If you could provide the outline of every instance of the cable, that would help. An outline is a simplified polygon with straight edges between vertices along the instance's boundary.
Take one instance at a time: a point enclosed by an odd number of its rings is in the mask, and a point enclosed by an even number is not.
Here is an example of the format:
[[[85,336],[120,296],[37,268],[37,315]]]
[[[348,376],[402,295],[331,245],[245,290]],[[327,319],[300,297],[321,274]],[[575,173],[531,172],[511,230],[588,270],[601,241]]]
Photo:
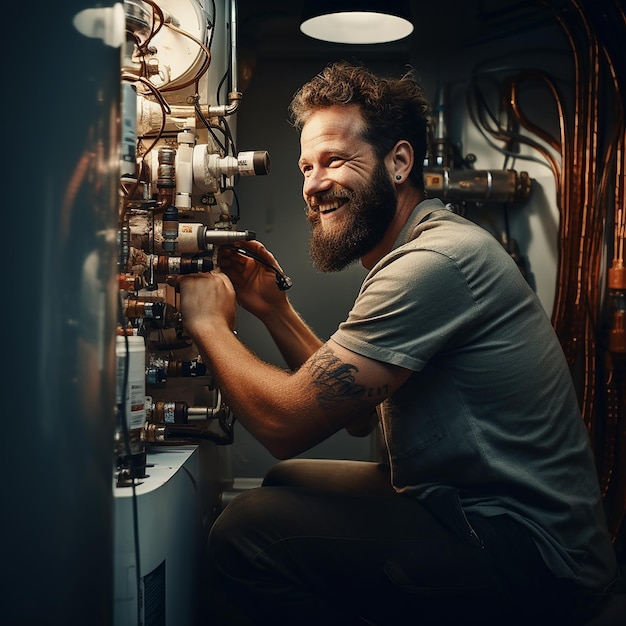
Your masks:
[[[137,598],[137,625],[142,624],[141,613],[141,577],[140,560],[139,539],[138,514],[136,488],[135,477],[131,475],[133,523],[133,534],[135,561],[136,569],[135,578]],[[128,387],[129,367],[130,352],[129,347],[128,336],[124,332],[125,346],[125,353],[123,377],[122,389],[120,391],[120,405],[121,409],[118,409],[118,418],[121,423],[124,441],[125,450],[129,460],[132,458],[132,452],[130,444],[130,435],[128,429],[126,410],[126,396]],[[118,311],[122,328],[125,327],[122,297],[120,293],[118,300]]]
[[[197,115],[200,120],[212,136],[214,140],[225,155],[227,152],[226,148],[215,134],[214,129],[204,115],[199,105],[198,100],[198,93],[193,98],[194,107]],[[221,128],[217,128],[223,132],[224,132]]]

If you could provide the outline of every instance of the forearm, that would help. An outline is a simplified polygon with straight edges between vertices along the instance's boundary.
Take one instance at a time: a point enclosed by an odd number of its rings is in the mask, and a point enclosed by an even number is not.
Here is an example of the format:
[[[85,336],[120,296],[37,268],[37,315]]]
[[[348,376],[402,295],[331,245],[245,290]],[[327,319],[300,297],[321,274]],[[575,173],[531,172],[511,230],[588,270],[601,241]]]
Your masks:
[[[288,302],[281,315],[277,314],[268,317],[267,322],[264,322],[287,364],[293,370],[298,369],[314,353],[322,346],[322,342],[315,334]],[[357,415],[345,428],[350,435],[357,437],[363,437],[369,435],[378,422],[377,411],[373,410],[362,415]]]
[[[261,320],[268,330],[289,368],[296,370],[314,353],[324,344],[294,309],[287,299],[283,305]]]
[[[316,368],[316,377],[311,376],[310,368],[302,367],[290,372],[260,360],[241,343],[234,332],[236,321],[234,288],[229,279],[223,273],[212,272],[184,276],[179,279],[181,313],[185,330],[193,340],[228,405],[239,422],[277,458],[285,458],[303,452],[345,426],[355,405],[341,406],[343,397],[332,410],[320,401],[320,391],[327,388],[326,377]],[[311,356],[319,341],[300,319],[285,299],[282,305],[267,307],[267,314],[274,319],[266,324],[278,337],[291,365],[301,365],[306,355]],[[287,348],[290,341],[294,348]]]
[[[317,411],[316,403],[311,401],[306,391],[290,372],[258,359],[230,330],[212,327],[194,331],[194,341],[203,359],[209,367],[226,403],[236,417],[237,421],[277,458],[287,458],[303,452],[331,434],[333,429],[324,419],[314,415]]]
[[[194,342],[229,407],[239,422],[276,458],[287,458],[306,451],[348,425],[356,429],[355,416],[369,415],[381,401],[395,390],[410,375],[409,371],[358,355],[330,341],[323,345],[286,300],[268,309],[260,318],[271,332],[294,371],[290,372],[260,360],[240,342],[235,333],[235,294],[232,283],[224,274],[211,272],[184,276],[179,279],[181,313],[185,329]]]

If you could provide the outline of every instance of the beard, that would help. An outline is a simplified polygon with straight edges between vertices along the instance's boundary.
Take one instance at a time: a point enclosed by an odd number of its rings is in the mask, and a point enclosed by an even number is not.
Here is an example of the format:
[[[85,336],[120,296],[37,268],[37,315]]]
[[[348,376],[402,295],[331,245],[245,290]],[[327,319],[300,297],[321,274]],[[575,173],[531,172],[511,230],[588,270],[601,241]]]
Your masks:
[[[353,191],[342,190],[340,195],[348,197],[348,205],[343,209],[345,213],[342,225],[329,232],[324,231],[318,211],[308,208],[307,215],[312,231],[309,252],[314,267],[323,272],[337,272],[351,265],[372,249],[380,242],[392,220],[397,206],[397,193],[383,164],[379,162],[369,183]]]

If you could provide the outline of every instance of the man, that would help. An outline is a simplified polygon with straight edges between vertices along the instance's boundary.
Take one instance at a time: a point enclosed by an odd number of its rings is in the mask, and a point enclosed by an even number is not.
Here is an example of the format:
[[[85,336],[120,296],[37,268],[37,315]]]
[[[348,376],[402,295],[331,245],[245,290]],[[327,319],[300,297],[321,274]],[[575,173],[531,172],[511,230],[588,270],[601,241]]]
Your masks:
[[[266,266],[277,262],[258,241],[244,244],[266,264],[223,250],[221,272],[184,277],[180,281],[182,318],[237,418],[277,459],[290,459],[344,428],[355,434],[367,433],[378,410],[389,463],[285,460],[270,471],[262,487],[237,496],[215,522],[209,542],[212,609],[223,608],[222,624],[578,624],[616,576],[616,562],[604,520],[592,454],[564,357],[548,319],[514,262],[490,234],[454,213],[437,200],[425,200],[422,170],[428,109],[422,89],[409,74],[397,80],[379,78],[362,67],[341,63],[330,65],[297,93],[291,105],[292,118],[301,135],[300,168],[304,177],[303,193],[312,230],[311,257],[320,270],[336,271],[359,259],[369,271],[349,316],[327,342],[320,341],[298,315]],[[266,325],[292,371],[259,361],[234,335],[236,301]]]

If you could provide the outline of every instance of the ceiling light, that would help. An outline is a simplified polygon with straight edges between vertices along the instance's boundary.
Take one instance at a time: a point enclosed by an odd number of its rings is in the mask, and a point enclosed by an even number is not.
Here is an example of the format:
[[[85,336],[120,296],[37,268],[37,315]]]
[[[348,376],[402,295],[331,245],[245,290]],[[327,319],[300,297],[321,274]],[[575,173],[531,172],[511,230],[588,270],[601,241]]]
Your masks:
[[[303,33],[313,38],[336,43],[355,44],[372,44],[389,42],[404,38],[413,32],[408,1],[382,1],[363,0],[341,1],[309,0],[304,2],[303,16],[300,28]]]

